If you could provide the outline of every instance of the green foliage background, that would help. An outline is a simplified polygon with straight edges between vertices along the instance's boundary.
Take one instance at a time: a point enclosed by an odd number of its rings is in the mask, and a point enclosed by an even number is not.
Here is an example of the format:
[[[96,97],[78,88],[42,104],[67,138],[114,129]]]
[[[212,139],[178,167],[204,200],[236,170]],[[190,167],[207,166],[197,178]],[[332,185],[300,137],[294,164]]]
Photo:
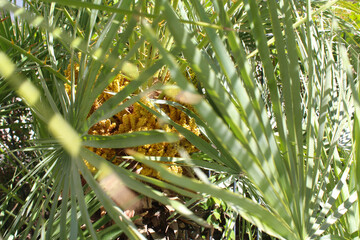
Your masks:
[[[1,13],[0,32],[0,117],[4,118],[19,107],[12,103],[17,95],[23,99],[19,104],[26,103],[33,114],[27,118],[33,140],[21,149],[10,149],[5,140],[1,142],[1,167],[12,165],[16,170],[11,178],[1,183],[0,220],[0,233],[4,239],[24,239],[30,234],[33,238],[56,239],[115,238],[123,232],[130,239],[145,239],[133,222],[103,189],[98,175],[93,175],[83,162],[84,158],[104,175],[111,176],[137,193],[172,207],[180,214],[202,226],[207,226],[208,222],[194,214],[189,206],[194,203],[207,207],[218,204],[231,215],[225,223],[222,238],[241,238],[233,232],[238,215],[249,223],[247,230],[251,232],[254,226],[272,237],[282,239],[360,239],[359,198],[360,191],[359,120],[360,101],[358,84],[359,62],[359,3],[350,1],[300,1],[284,0],[250,1],[195,0],[91,1],[24,1],[24,8],[17,7],[10,1],[0,0]],[[156,108],[149,110],[162,121],[172,125],[195,146],[199,149],[200,153],[165,160],[186,165],[193,169],[196,179],[170,173],[161,161],[165,159],[134,154],[128,157],[157,170],[164,181],[135,174],[123,165],[117,166],[90,151],[87,147],[127,148],[142,143],[150,143],[177,140],[173,134],[157,131],[88,138],[88,129],[101,120],[109,118],[142,98],[145,92],[166,89],[170,85],[176,84],[186,96],[203,96],[193,103],[194,111],[175,102],[150,99]],[[173,122],[160,109],[163,104],[175,106],[194,118],[206,139],[201,138]],[[132,82],[88,117],[92,104],[120,71]],[[152,76],[165,77],[158,73],[170,71],[171,83],[153,85]],[[168,198],[158,187],[167,188],[184,196],[183,202]],[[93,222],[90,218],[102,205],[108,214]],[[69,82],[63,74],[70,62],[73,79]],[[30,159],[25,161],[15,153],[20,151],[30,152]],[[75,84],[75,65],[80,51],[79,74]],[[75,91],[68,97],[63,83],[69,84]],[[208,219],[214,226],[219,219],[218,212],[213,211],[213,218]],[[20,195],[25,184],[30,188],[26,197]],[[113,226],[103,229],[99,228],[112,220]],[[15,129],[15,123],[1,128]],[[207,177],[202,170],[209,170],[212,175]],[[349,142],[341,141],[346,133]]]

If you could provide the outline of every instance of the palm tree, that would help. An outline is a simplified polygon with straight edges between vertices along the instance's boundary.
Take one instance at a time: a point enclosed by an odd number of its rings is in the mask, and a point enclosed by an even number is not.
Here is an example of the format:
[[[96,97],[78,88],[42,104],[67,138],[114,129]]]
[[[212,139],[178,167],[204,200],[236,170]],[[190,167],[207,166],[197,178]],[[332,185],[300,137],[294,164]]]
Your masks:
[[[170,206],[178,213],[207,228],[208,223],[191,211],[190,206],[204,203],[209,197],[223,201],[231,214],[226,223],[222,238],[240,238],[239,233],[232,232],[238,215],[269,235],[280,239],[359,238],[359,169],[357,144],[359,99],[357,86],[358,56],[356,38],[358,27],[336,16],[339,6],[355,13],[359,8],[338,0],[322,3],[310,1],[197,1],[100,1],[86,2],[62,0],[35,2],[26,1],[26,11],[4,0],[0,0],[0,6],[6,11],[1,30],[0,74],[6,81],[32,109],[35,133],[33,149],[37,155],[14,187],[16,194],[7,193],[0,209],[6,216],[0,215],[0,222],[6,227],[0,231],[4,238],[25,238],[29,234],[34,238],[115,238],[124,232],[129,239],[144,239],[126,211],[129,204],[144,196]],[[128,132],[109,130],[112,123],[116,126],[126,123],[121,116],[135,108],[142,109],[173,130],[142,129]],[[179,147],[174,155],[139,154],[141,147],[154,144]],[[195,121],[200,134],[195,134],[194,129],[171,118],[165,110],[170,108]],[[168,145],[183,137],[201,152],[193,154],[182,150],[183,144]],[[25,200],[18,200],[17,192],[23,181],[31,184],[31,191]],[[155,178],[135,173],[134,165],[154,169],[159,176]],[[169,166],[192,167],[193,178],[169,170]],[[350,149],[338,143],[344,131],[350,133]],[[168,189],[182,196],[182,202],[169,197],[160,189]],[[100,152],[95,149],[113,149],[111,157]],[[107,214],[91,218],[100,209],[104,209]],[[14,12],[15,23],[6,18],[9,12]],[[8,207],[10,202],[19,204],[11,213]],[[91,132],[99,124],[108,130]],[[119,190],[127,197],[119,203]],[[208,169],[215,178],[206,176],[203,169]],[[112,84],[121,82],[116,91]]]

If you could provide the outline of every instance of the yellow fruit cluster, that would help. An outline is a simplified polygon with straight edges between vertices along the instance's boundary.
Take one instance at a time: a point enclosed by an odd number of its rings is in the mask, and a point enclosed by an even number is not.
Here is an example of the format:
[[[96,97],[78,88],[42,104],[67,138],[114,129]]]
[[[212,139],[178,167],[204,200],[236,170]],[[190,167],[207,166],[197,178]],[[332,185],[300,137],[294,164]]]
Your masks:
[[[101,121],[96,124],[89,130],[89,134],[106,136],[124,133],[129,133],[139,131],[145,131],[157,129],[162,129],[167,132],[177,132],[175,128],[167,124],[161,124],[156,117],[144,108],[138,103],[136,103],[126,109],[116,114],[112,117]],[[179,133],[180,139],[177,143],[167,143],[149,144],[132,149],[146,156],[175,157],[179,156],[178,148],[184,148],[189,154],[198,150]],[[190,118],[182,111],[174,107],[167,105],[162,105],[161,108],[173,121],[199,136],[200,132],[196,124],[194,119]],[[130,82],[125,77],[119,74],[100,96],[95,101],[89,114],[90,115],[104,103],[108,99],[113,95],[108,92],[118,93]],[[125,155],[123,149],[90,148],[90,150],[114,163],[118,163],[115,157]],[[137,172],[143,175],[160,178],[157,172],[141,164],[137,165]],[[169,171],[182,175],[182,167],[167,162]],[[151,102],[142,98],[141,102],[150,108],[154,108]],[[70,80],[70,64],[68,68],[64,75]],[[89,163],[85,162],[91,171],[97,171]],[[75,77],[77,77],[78,69],[78,65],[75,63]],[[70,87],[66,85],[67,94],[70,94]],[[188,104],[187,108],[192,108]]]

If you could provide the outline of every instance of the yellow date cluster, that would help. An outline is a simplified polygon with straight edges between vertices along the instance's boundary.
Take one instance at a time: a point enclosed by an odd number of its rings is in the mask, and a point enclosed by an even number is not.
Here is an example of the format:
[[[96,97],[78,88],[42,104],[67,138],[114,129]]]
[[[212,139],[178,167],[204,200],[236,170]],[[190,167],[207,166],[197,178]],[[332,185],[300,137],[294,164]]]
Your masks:
[[[99,135],[108,136],[117,134],[128,133],[139,131],[145,131],[157,129],[161,129],[167,132],[173,132],[178,133],[176,129],[172,126],[167,124],[162,124],[157,118],[138,103],[136,103],[110,118],[101,121],[91,127],[88,133],[94,135]],[[180,139],[177,143],[167,143],[149,144],[133,148],[136,151],[147,156],[170,157],[178,157],[180,148],[185,149],[189,154],[198,150],[194,146],[179,133]],[[175,122],[199,136],[200,132],[193,118],[189,118],[184,112],[172,106],[166,105],[161,105],[161,109]],[[107,100],[114,95],[110,93],[116,93],[122,90],[129,82],[123,75],[118,74],[112,82],[95,101],[89,114],[89,116]],[[115,163],[119,163],[116,157],[125,155],[123,149],[94,148],[89,149],[102,157]],[[141,164],[137,165],[137,172],[143,175],[160,178],[157,172]],[[182,167],[166,162],[168,169],[174,173],[182,174]],[[144,98],[140,101],[149,108],[154,108],[151,102]],[[70,80],[71,69],[69,64],[68,68],[65,72],[65,76]],[[77,80],[78,70],[78,65],[74,63],[75,77]],[[71,88],[69,85],[65,84],[66,91],[70,96]],[[85,161],[90,170],[95,171],[97,170]],[[184,106],[191,108],[190,104]]]

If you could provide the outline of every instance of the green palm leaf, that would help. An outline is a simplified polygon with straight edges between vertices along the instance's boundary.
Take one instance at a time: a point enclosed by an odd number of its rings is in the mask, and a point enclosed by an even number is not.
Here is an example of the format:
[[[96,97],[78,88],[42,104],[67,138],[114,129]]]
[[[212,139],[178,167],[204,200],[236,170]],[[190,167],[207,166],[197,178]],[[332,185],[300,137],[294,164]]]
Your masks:
[[[209,227],[208,223],[191,211],[189,206],[203,202],[209,198],[217,198],[229,205],[229,216],[239,215],[265,233],[280,239],[359,239],[359,155],[357,150],[359,126],[358,61],[358,26],[339,14],[342,10],[359,14],[357,6],[338,0],[322,3],[315,1],[219,1],[184,0],[180,1],[70,1],[64,0],[32,2],[26,1],[25,8],[20,8],[5,0],[0,0],[0,5],[4,12],[0,24],[0,98],[5,102],[14,97],[14,90],[32,110],[34,136],[33,147],[28,149],[38,156],[25,166],[7,147],[0,150],[21,169],[17,184],[0,183],[0,188],[5,192],[4,203],[0,203],[0,223],[7,226],[1,233],[6,238],[26,238],[29,234],[34,238],[58,239],[77,238],[115,238],[124,233],[129,239],[145,239],[125,212],[127,204],[144,196],[173,207],[175,211],[203,227]],[[123,159],[140,162],[156,170],[163,179],[156,179],[136,174],[126,168],[126,162],[117,166],[86,148],[126,148],[164,142],[176,142],[180,135],[157,130],[134,132],[106,136],[89,134],[89,130],[99,122],[127,110],[136,102],[162,122],[170,125],[200,151],[189,155],[179,148],[180,157],[143,156],[130,151]],[[201,138],[171,118],[163,111],[163,106],[171,106],[194,119],[202,134]],[[148,98],[152,108],[141,101],[150,94],[164,96],[175,84],[181,88],[180,92],[193,106],[175,102],[171,98],[159,99]],[[198,179],[170,173],[162,162],[172,165],[179,164],[192,168]],[[115,195],[119,190],[108,191],[112,180],[133,198],[122,204]],[[129,82],[118,92],[108,92],[107,87],[119,76]],[[166,188],[184,197],[182,202],[168,198],[159,188]],[[32,190],[24,200],[19,197],[23,182],[31,184]],[[349,131],[351,150],[339,144],[345,131]],[[94,104],[104,91],[113,96],[95,108]],[[0,117],[4,116],[16,107],[0,105]],[[90,218],[103,206],[107,214],[94,220]],[[222,237],[226,239],[234,224],[227,224]],[[207,179],[204,169],[211,170],[216,177]],[[14,201],[19,206],[13,210],[7,209]],[[96,167],[96,174],[90,171],[87,164]],[[9,12],[13,12],[15,21],[11,19]],[[233,233],[232,238],[241,237]]]

